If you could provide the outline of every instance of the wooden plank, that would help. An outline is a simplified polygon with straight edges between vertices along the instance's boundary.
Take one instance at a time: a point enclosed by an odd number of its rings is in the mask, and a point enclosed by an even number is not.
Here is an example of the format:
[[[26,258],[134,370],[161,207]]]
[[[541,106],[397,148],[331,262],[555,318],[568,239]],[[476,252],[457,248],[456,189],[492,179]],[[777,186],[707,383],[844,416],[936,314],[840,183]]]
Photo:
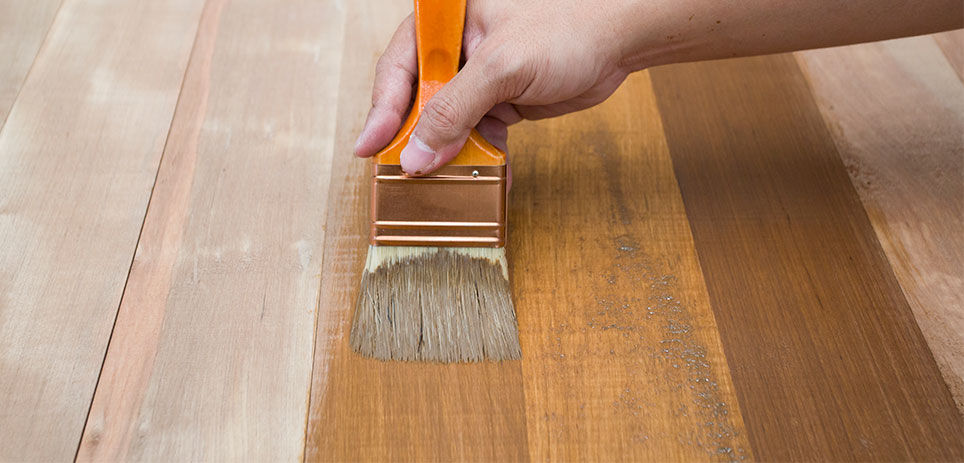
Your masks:
[[[814,96],[854,185],[866,209],[877,236],[959,408],[964,412],[964,134],[964,85],[930,36],[799,53],[797,57],[809,80]]]
[[[344,13],[335,2],[274,2],[221,0],[208,2],[131,273],[79,453],[79,460],[241,461],[293,461],[303,455],[315,317],[333,130]]]
[[[165,2],[65,2],[0,134],[0,405],[0,461],[64,461],[75,455],[131,261],[201,13],[199,2],[181,0]]]
[[[666,67],[651,72],[673,161],[753,448],[759,458],[769,460],[959,460],[964,458],[964,425],[856,194],[795,60],[787,55]]]
[[[964,29],[940,33],[932,36],[944,53],[947,59],[962,81],[964,81]]]
[[[525,126],[517,131],[509,257],[523,343],[523,362],[441,365],[371,361],[351,352],[346,341],[367,245],[368,166],[347,156],[367,110],[374,59],[404,12],[357,3],[350,7],[349,23],[365,26],[349,29],[345,43],[353,43],[344,60],[337,143],[345,155],[335,157],[329,213],[307,456],[311,461],[423,461],[628,460],[648,457],[698,460],[750,457],[737,406],[660,128],[646,75],[637,77],[612,103],[584,116]],[[560,157],[580,138],[600,140],[583,156]],[[614,185],[598,181],[604,175],[615,175]],[[652,182],[633,181],[645,173]]]
[[[609,101],[585,113],[518,127],[512,134],[514,184],[511,201],[510,262],[522,336],[530,452],[534,461],[672,461],[741,460],[752,456],[673,171],[648,74],[633,75]]]
[[[3,64],[0,68],[0,128],[2,128],[27,74],[37,55],[61,4],[61,0],[14,0],[0,2],[0,60]]]
[[[309,428],[307,455],[308,461],[521,461],[527,459],[526,427],[520,362],[439,365],[419,363],[383,362],[361,357],[350,350],[348,340],[352,310],[364,266],[368,242],[369,165],[350,154],[369,107],[374,64],[398,23],[411,11],[411,4],[362,1],[348,3],[346,43],[338,105],[338,123],[324,254]]]

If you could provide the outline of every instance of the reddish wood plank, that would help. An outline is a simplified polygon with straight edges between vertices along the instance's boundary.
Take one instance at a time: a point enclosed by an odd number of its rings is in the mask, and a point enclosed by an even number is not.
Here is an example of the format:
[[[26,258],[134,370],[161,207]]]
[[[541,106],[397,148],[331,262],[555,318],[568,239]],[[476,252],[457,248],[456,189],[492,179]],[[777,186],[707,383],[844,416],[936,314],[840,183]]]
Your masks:
[[[964,458],[964,426],[843,166],[797,64],[790,55],[673,66],[653,70],[653,80],[674,165],[754,451],[760,459],[779,460],[958,460]]]

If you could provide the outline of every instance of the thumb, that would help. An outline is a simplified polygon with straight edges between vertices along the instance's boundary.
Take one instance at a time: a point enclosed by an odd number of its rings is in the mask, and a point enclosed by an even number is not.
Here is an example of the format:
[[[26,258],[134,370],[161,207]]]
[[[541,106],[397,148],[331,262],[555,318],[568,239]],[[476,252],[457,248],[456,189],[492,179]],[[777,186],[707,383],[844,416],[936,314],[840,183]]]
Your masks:
[[[427,102],[422,110],[419,120],[408,143],[401,153],[401,165],[404,172],[411,175],[422,175],[430,173],[452,160],[463,147],[471,130],[491,108],[501,101],[498,79],[492,77],[495,73],[484,73],[477,61],[469,60],[463,68],[452,80],[445,85]]]

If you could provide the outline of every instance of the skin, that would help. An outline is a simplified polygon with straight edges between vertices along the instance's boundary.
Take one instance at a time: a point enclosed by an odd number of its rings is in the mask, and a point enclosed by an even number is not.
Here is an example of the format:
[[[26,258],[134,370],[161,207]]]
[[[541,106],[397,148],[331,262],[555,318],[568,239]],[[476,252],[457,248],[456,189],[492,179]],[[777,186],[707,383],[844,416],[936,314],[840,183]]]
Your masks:
[[[709,0],[468,0],[463,42],[464,67],[425,106],[412,138],[401,154],[402,169],[408,173],[428,174],[456,157],[473,126],[494,145],[506,149],[507,127],[521,120],[553,117],[595,106],[610,96],[630,73],[661,64],[774,53],[925,34],[964,27],[964,4],[959,0],[749,0],[738,2]],[[402,22],[376,67],[371,110],[354,149],[357,157],[370,157],[392,140],[407,115],[417,77],[414,20],[411,16]]]

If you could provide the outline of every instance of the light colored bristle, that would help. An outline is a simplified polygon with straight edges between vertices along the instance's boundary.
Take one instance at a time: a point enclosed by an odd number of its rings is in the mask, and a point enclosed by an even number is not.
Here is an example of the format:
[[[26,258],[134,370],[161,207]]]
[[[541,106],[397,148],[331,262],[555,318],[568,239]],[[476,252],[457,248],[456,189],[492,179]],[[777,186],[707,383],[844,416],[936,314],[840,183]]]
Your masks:
[[[507,266],[504,248],[472,248],[401,246],[370,246],[354,316],[350,339],[351,347],[361,354],[381,359],[456,362],[517,359],[521,356],[515,312],[509,288]]]

